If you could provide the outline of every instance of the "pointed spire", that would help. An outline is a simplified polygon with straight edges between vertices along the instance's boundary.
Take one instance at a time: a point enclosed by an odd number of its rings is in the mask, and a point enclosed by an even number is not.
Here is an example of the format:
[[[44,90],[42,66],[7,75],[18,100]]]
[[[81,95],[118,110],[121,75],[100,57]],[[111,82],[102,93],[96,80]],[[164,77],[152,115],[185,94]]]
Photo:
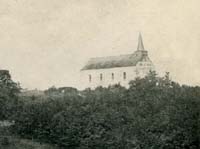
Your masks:
[[[140,51],[144,51],[145,50],[144,47],[141,33],[139,33],[138,41],[138,45],[137,50]]]

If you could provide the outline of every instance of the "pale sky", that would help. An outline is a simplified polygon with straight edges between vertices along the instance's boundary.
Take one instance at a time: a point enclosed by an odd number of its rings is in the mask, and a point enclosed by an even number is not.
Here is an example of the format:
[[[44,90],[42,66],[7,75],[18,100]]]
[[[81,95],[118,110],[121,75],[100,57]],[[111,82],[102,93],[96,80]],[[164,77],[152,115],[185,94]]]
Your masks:
[[[145,49],[149,51],[149,55],[159,73],[169,71],[173,80],[186,84],[193,85],[200,85],[200,0],[0,0],[0,69],[9,69],[14,80],[20,82],[22,87],[32,89],[36,88],[41,89],[45,89],[54,85],[58,87],[63,86],[77,86],[79,83],[79,71],[90,57],[98,57],[133,53],[137,48],[138,33],[142,32]]]

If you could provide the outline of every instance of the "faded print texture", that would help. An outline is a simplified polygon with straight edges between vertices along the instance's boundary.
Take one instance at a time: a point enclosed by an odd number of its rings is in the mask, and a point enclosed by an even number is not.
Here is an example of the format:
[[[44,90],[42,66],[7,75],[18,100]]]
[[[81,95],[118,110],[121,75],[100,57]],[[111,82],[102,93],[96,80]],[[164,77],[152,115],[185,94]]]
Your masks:
[[[199,28],[200,24],[200,11],[199,7],[200,3],[198,0],[155,0],[151,1],[143,0],[69,0],[44,0],[40,1],[30,0],[0,0],[0,57],[1,69],[6,69],[10,70],[13,77],[21,83],[23,87],[44,89],[52,85],[61,86],[79,86],[78,78],[80,70],[90,57],[99,57],[133,53],[137,47],[137,41],[138,33],[142,32],[145,47],[149,52],[149,54],[156,67],[157,71],[161,74],[166,71],[170,72],[173,79],[179,82],[194,85],[199,85],[200,79],[199,80],[200,71],[198,68],[200,64],[199,56],[200,54],[200,32]]]

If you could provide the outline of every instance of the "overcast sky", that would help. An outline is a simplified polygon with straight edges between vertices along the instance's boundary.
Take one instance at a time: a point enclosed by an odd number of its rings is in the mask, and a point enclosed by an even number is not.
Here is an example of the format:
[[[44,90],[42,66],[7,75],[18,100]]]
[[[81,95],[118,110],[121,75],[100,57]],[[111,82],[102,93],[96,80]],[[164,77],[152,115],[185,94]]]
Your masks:
[[[20,82],[22,87],[33,89],[33,88],[44,89],[54,85],[57,86],[77,86],[79,78],[79,71],[90,57],[96,57],[134,53],[137,47],[138,32],[142,32],[144,45],[156,67],[158,73],[170,71],[172,79],[184,84],[200,85],[200,0],[95,0],[0,0],[0,69],[6,69],[10,70],[14,80]]]

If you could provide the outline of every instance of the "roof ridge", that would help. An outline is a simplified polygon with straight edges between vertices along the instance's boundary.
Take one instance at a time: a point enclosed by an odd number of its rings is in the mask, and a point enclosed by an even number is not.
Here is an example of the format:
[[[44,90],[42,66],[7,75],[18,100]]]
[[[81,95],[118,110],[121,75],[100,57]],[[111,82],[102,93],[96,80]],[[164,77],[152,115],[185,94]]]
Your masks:
[[[93,57],[89,59],[99,59],[97,58],[101,59],[99,58],[105,58],[116,57],[125,56],[134,55],[134,53],[130,54],[122,54],[114,56],[107,56],[97,57]]]

